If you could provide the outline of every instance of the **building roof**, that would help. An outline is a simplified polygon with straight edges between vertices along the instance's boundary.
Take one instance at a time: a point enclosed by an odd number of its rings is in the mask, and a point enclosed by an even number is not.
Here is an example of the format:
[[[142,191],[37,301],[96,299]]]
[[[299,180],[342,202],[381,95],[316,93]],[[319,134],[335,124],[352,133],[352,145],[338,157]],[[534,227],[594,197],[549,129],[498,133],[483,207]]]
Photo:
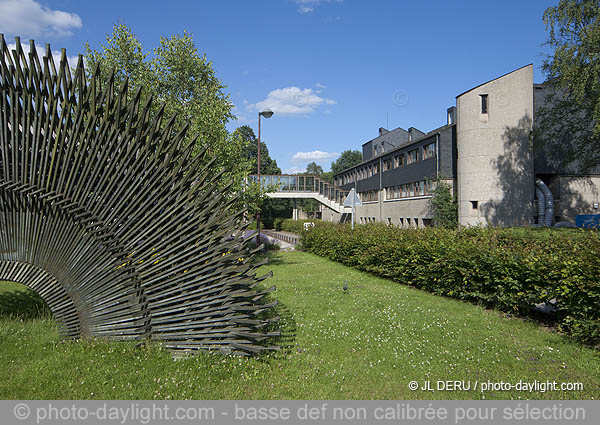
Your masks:
[[[465,94],[482,86],[489,83],[504,77],[515,72],[525,68],[534,65],[531,63],[504,74],[500,76],[480,84],[456,96],[455,98],[457,98]]]
[[[410,143],[406,143],[392,150],[385,152],[385,153],[364,161],[358,164],[343,170],[338,173],[334,174],[334,177],[345,173],[352,169],[356,168],[385,156],[398,151],[419,143],[435,134],[440,132],[445,129],[457,125],[455,124],[446,124],[424,134],[423,136],[411,141]]]

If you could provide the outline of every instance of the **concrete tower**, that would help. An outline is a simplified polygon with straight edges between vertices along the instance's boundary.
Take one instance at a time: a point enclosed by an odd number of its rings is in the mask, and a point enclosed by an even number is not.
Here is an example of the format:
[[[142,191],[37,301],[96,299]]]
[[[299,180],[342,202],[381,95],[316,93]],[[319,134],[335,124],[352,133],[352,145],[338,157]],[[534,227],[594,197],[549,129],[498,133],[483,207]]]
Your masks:
[[[533,68],[531,64],[478,86],[457,96],[457,192],[459,207],[459,225],[464,226],[485,225],[498,226],[530,225],[533,221],[534,179],[535,181],[532,139],[533,105]]]

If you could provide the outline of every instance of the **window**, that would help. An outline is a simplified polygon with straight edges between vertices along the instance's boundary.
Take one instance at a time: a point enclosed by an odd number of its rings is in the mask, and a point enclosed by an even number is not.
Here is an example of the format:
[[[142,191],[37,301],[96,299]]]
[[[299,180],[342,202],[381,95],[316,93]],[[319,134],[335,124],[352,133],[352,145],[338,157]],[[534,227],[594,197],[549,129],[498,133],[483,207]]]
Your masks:
[[[405,164],[404,154],[399,155],[395,156],[394,161],[394,168],[403,167]]]
[[[393,160],[394,159],[390,158],[383,161],[383,171],[387,171],[392,169],[393,167]]]
[[[368,191],[359,193],[360,198],[362,202],[373,202],[378,200],[378,190],[370,190],[372,191]]]
[[[407,155],[407,165],[409,164],[416,163],[418,160],[418,149],[414,149],[416,150],[409,151]]]
[[[436,143],[434,142],[427,145],[423,146],[423,157],[422,155],[423,160],[424,160],[435,157],[436,151]]]
[[[480,95],[481,101],[481,113],[483,114],[487,114],[488,112],[488,95],[486,94],[482,94]]]
[[[470,201],[472,206],[473,211],[478,209],[478,201]]]

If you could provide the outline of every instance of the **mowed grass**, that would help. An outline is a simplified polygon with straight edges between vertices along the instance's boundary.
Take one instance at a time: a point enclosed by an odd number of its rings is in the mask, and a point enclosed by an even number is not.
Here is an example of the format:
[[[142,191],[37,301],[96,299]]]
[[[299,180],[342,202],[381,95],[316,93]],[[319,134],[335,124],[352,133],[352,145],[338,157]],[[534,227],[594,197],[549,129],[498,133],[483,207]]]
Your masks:
[[[582,346],[537,324],[464,302],[442,298],[358,271],[304,252],[276,253],[264,271],[273,270],[274,276],[265,284],[275,285],[284,334],[280,342],[284,348],[279,352],[255,358],[235,358],[216,355],[201,355],[175,360],[159,344],[137,349],[134,344],[93,340],[59,342],[54,322],[40,303],[18,284],[0,283],[0,397],[6,399],[382,399],[600,399],[600,356],[597,350]],[[529,382],[583,383],[583,391],[480,391],[482,381],[511,383]],[[407,385],[412,381],[430,381],[434,390],[440,381],[470,381],[471,389],[467,391],[411,391]],[[348,291],[341,289],[347,281]]]

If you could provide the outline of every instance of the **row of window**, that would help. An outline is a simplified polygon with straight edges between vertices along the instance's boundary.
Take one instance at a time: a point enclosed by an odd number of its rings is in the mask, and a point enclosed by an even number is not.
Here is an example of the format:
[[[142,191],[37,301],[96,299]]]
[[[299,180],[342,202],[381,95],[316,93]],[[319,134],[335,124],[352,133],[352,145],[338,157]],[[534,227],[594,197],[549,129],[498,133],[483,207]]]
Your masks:
[[[394,223],[391,217],[387,217],[387,224],[391,226],[397,225],[398,227],[405,228],[413,228],[430,227],[433,225],[433,221],[430,219],[414,217],[404,218],[399,218],[399,222]],[[362,224],[372,223],[376,222],[376,217],[370,217],[360,216],[359,219],[359,223]]]
[[[361,202],[370,202],[377,201],[378,199],[378,190],[369,190],[371,191],[362,192],[358,193],[361,200]]]
[[[428,180],[421,181],[405,184],[399,185],[389,187],[385,189],[386,193],[385,199],[389,200],[407,198],[411,197],[420,196],[430,195],[435,188],[435,182]]]
[[[383,162],[383,171],[386,171],[412,164],[424,160],[435,157],[436,153],[436,142],[431,143],[404,153],[399,154],[392,158],[385,159]],[[362,167],[358,169],[343,175],[339,180],[337,178],[335,183],[338,185],[343,185],[351,183],[371,177],[379,172],[379,164],[376,163],[371,165]]]

